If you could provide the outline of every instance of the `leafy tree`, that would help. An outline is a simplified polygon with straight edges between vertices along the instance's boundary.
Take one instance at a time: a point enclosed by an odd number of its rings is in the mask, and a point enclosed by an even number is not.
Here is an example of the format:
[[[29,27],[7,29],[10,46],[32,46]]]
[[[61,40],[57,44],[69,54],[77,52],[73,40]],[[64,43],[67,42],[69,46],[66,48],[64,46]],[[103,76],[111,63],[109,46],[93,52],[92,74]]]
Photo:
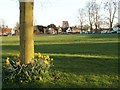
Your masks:
[[[51,28],[55,28],[53,29],[57,30],[57,28],[55,24],[51,24],[46,27]]]
[[[41,25],[37,25],[37,27],[39,31],[40,32],[44,33],[44,29],[48,28],[46,27]]]

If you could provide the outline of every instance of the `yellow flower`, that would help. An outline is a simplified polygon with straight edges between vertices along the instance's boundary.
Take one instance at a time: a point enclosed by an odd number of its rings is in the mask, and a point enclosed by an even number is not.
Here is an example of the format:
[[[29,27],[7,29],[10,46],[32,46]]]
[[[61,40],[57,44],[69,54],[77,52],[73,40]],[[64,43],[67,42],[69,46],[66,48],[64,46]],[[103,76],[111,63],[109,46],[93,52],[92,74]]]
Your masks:
[[[34,53],[35,56],[38,56],[38,53]]]
[[[20,65],[20,61],[19,61],[15,63],[17,64],[15,65]]]
[[[51,58],[51,61],[53,61],[53,58]]]
[[[16,58],[20,58],[20,54],[15,55],[18,57]]]
[[[38,52],[38,58],[42,57],[41,56],[40,52],[39,54]]]
[[[46,60],[45,59],[44,64],[48,64],[48,61]]]
[[[46,56],[43,56],[43,58],[46,58]]]
[[[9,65],[10,63],[9,58],[8,56],[5,62],[6,65]]]
[[[49,58],[49,55],[47,55],[46,58]]]
[[[48,61],[50,61],[50,58],[48,58]]]
[[[9,57],[6,58],[9,60]]]
[[[41,56],[42,59],[45,57]]]
[[[40,77],[38,78],[42,81],[43,80],[42,77]]]
[[[38,55],[38,58],[42,57],[40,56],[42,55]]]
[[[39,52],[38,55],[41,55]]]

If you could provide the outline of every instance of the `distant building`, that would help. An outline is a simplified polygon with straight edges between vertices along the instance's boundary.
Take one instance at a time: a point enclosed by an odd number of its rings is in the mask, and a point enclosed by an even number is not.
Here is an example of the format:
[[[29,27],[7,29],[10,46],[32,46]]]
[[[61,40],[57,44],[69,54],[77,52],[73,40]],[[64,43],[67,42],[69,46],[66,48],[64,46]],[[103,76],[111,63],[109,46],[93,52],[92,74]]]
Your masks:
[[[69,25],[68,21],[63,21],[62,24],[62,28],[68,28],[69,26]]]
[[[63,21],[62,24],[62,32],[65,33],[67,32],[65,31],[69,28],[69,24],[68,21]]]
[[[37,26],[34,26],[34,33],[35,35],[39,35],[40,33],[40,31]]]
[[[14,34],[14,32],[13,28],[9,28],[7,27],[5,28],[0,28],[0,34],[1,36],[5,36]]]
[[[46,32],[47,27],[46,26],[38,25],[34,27],[34,33],[37,35],[41,34],[45,34]]]
[[[59,25],[58,30],[58,34],[61,34],[62,33],[62,29]]]
[[[15,27],[13,28],[14,34],[12,35],[19,35],[19,28]]]

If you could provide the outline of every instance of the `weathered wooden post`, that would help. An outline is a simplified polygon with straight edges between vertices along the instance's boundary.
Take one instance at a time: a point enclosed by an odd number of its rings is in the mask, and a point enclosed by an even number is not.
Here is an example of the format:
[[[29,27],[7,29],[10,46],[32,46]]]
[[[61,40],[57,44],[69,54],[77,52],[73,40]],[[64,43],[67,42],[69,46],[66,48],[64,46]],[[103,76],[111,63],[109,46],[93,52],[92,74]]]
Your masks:
[[[34,54],[34,44],[33,29],[34,29],[33,22],[33,12],[34,0],[19,0],[20,6],[20,59],[23,64],[28,64],[32,62],[33,62]]]

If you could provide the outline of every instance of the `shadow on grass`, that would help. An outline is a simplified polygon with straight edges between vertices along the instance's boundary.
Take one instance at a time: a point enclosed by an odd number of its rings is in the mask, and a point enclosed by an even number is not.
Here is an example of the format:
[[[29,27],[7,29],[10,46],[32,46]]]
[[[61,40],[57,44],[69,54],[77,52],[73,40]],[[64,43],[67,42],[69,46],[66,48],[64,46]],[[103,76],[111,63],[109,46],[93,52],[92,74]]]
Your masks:
[[[19,45],[2,45],[2,55],[13,54],[19,53],[20,49]]]
[[[45,45],[47,44],[37,45],[33,46],[35,47],[35,52],[46,53],[55,53],[60,54],[58,53],[62,54],[60,53],[64,54],[68,53],[69,54],[92,54],[107,55],[117,55],[118,53],[118,43],[112,42],[114,43],[89,43],[91,44],[87,43],[73,44],[49,44]],[[2,45],[2,52],[3,54],[14,53],[19,53],[20,48],[19,45]]]
[[[100,59],[92,58],[88,58],[72,57],[56,57],[56,56],[52,58],[56,59],[54,61],[55,67],[54,65],[53,69],[62,71],[67,72],[78,73],[78,74],[82,73],[80,74],[84,73],[82,74],[86,73],[90,73],[103,74],[112,74],[110,73],[118,74],[118,60],[116,59],[117,60],[109,59],[102,59],[98,58]]]
[[[52,67],[52,70],[56,70],[62,73],[64,77],[59,80],[50,82],[33,82],[19,85],[18,83],[7,83],[3,85],[6,85],[2,87],[16,87],[21,88],[19,87],[30,88],[43,88],[47,87],[52,88],[78,87],[78,88],[80,87],[100,87],[100,85],[101,84],[102,87],[116,87],[117,85],[117,81],[115,81],[114,76],[115,78],[117,74],[118,76],[118,60],[113,58],[106,58],[100,57],[102,58],[89,57],[85,56],[87,57],[76,56],[82,54],[87,55],[87,54],[92,55],[100,55],[113,56],[117,57],[118,53],[117,43],[94,43],[90,44],[86,43],[82,43],[78,44],[49,44],[35,45],[35,52],[37,52],[49,54],[57,54],[52,56],[50,56],[54,58],[53,65],[54,63],[54,67]],[[19,46],[17,45],[3,45],[2,48],[3,53],[2,54],[3,61],[5,60],[7,56],[12,56],[10,55],[19,53]],[[99,81],[94,81],[97,83],[90,81],[91,76],[92,78],[96,75],[98,75]],[[68,56],[64,56],[64,54],[69,54]],[[63,54],[63,56],[58,56],[61,54]],[[110,75],[113,75],[113,77],[109,76]],[[74,55],[75,53],[76,55],[75,57]],[[105,75],[109,75],[108,76],[104,76]],[[99,83],[99,82],[102,82],[100,84]],[[100,81],[101,79],[103,81]],[[90,75],[92,74],[93,76]],[[108,78],[107,80],[105,79]],[[102,76],[100,75],[104,75]],[[98,80],[97,78],[96,80]],[[112,82],[111,80],[112,78]],[[98,83],[98,86],[97,85]]]
[[[107,59],[100,57],[102,58],[88,57],[79,57],[67,56],[59,56],[62,52],[63,55],[67,53],[68,54],[72,55],[73,54],[79,54],[100,55],[116,56],[117,58],[118,52],[117,47],[117,43],[112,43],[110,44],[106,43],[88,44],[84,43],[86,44],[81,43],[83,44],[62,44],[44,45],[35,45],[35,52],[37,52],[49,54],[58,54],[59,55],[58,56],[53,56],[54,60],[55,59],[54,63],[55,65],[54,69],[64,71],[77,72],[96,73],[111,73],[116,73],[118,68],[118,60],[116,60],[112,58]],[[17,45],[3,45],[2,48],[3,53],[2,54],[3,61],[5,60],[8,55],[9,57],[13,54],[11,53],[15,54],[19,53],[19,46]]]
[[[86,43],[82,43],[78,44],[54,44],[50,45],[52,44],[46,45],[35,45],[35,52],[48,53],[55,53],[60,54],[58,53],[62,54],[60,53],[64,54],[68,53],[69,54],[98,54],[103,55],[101,54],[106,55],[117,55],[118,53],[118,44],[116,43],[109,43],[111,44],[107,43],[97,43],[93,44],[95,43],[90,44]]]

